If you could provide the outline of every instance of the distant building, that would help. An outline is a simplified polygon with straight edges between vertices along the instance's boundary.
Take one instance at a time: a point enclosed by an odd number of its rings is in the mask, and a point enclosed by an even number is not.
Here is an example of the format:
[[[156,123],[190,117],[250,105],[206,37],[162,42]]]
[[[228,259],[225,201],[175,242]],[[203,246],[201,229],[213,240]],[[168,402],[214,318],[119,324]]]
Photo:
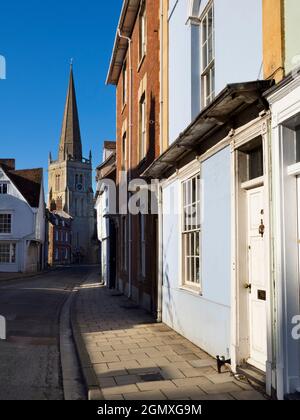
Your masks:
[[[79,256],[75,252],[72,256],[72,217],[63,211],[52,211],[54,212],[47,211],[48,231],[49,250],[48,251],[48,264],[51,266],[64,265],[68,265],[76,261]]]
[[[116,239],[118,226],[116,219],[113,218],[114,215],[110,214],[109,204],[115,200],[112,196],[113,191],[111,191],[108,184],[105,180],[116,182],[116,142],[104,142],[103,159],[103,163],[97,167],[96,172],[97,187],[95,208],[97,212],[97,229],[98,239],[101,245],[101,275],[103,283],[110,288],[116,288],[117,240]]]
[[[98,245],[95,236],[95,225],[94,198],[92,186],[92,161],[91,152],[88,159],[83,158],[81,138],[77,106],[73,75],[73,71],[71,67],[69,84],[64,115],[62,130],[57,161],[53,160],[51,154],[49,160],[49,189],[48,208],[52,211],[63,211],[72,217],[72,254],[77,256],[77,260],[83,263],[95,263],[97,259],[97,255]],[[49,250],[52,246],[50,243]]]
[[[42,270],[44,265],[45,212],[43,181],[43,169],[15,170],[15,159],[0,159],[0,272],[36,272]]]

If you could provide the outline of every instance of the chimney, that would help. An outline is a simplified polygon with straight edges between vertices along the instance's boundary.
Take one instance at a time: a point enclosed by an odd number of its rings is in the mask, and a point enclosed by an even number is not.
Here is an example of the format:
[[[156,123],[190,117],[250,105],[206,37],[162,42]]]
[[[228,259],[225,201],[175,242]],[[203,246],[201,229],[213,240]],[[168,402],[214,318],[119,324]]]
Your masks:
[[[15,170],[15,159],[1,159],[0,157],[0,165],[2,165],[8,169],[9,170]]]

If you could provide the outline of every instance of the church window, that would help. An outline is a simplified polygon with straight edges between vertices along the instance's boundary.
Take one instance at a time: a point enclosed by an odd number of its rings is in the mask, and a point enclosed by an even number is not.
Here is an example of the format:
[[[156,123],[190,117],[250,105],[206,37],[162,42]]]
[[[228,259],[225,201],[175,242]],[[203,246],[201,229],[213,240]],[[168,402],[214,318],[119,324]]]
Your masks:
[[[60,175],[56,175],[56,191],[60,191],[60,186],[61,188],[60,183],[60,177],[61,179]]]

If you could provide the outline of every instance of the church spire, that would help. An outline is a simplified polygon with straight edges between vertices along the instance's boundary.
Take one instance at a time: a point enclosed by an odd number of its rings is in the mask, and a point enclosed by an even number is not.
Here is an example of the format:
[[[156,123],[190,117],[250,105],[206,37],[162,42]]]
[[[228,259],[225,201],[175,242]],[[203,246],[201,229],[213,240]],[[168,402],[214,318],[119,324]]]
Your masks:
[[[80,129],[76,97],[73,74],[73,66],[71,60],[70,73],[70,77],[65,108],[60,142],[59,153],[59,161],[63,161],[68,159],[69,157],[77,161],[82,161],[82,147]]]

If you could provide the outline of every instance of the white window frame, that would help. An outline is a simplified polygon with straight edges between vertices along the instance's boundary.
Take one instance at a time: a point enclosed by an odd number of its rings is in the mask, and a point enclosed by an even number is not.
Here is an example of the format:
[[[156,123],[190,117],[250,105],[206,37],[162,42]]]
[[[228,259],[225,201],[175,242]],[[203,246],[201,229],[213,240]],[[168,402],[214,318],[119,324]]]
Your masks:
[[[202,236],[201,221],[201,176],[199,170],[195,173],[182,181],[182,201],[181,205],[182,209],[181,232],[181,243],[182,265],[182,286],[193,290],[202,293],[202,278],[201,274],[202,270],[201,257],[202,256],[201,249]],[[189,229],[186,228],[186,224],[188,209],[192,209],[196,208],[196,222],[199,223],[194,225]],[[189,252],[187,255],[186,244],[187,239],[189,242],[189,247],[192,248],[192,242],[194,242],[194,251],[197,244],[196,238],[198,234],[198,248],[199,246],[198,254],[195,252]],[[196,190],[195,201],[193,201],[192,192],[193,179],[196,183]],[[191,271],[193,266],[193,280],[191,280],[190,275]],[[198,282],[197,279],[197,266],[196,264],[198,258]],[[186,187],[189,187],[189,195],[187,195]],[[191,201],[187,201],[190,197]]]
[[[214,6],[213,2],[208,6],[201,19],[201,88],[202,106],[203,108],[209,105],[213,100],[215,96],[215,23]],[[212,13],[212,30],[209,36],[209,14]],[[209,43],[211,37],[211,58],[210,53]],[[206,28],[205,39],[204,36],[204,30],[205,26]]]
[[[7,195],[9,192],[9,186],[8,182],[0,182],[0,195]]]
[[[1,242],[0,245],[0,255],[1,253],[1,246],[8,246],[9,248],[9,261],[1,262],[1,256],[0,259],[0,267],[1,265],[10,264],[15,264],[17,259],[17,250],[16,243],[11,243]]]
[[[4,215],[5,216],[10,216],[10,231],[8,232],[1,232],[0,230],[0,235],[5,236],[11,235],[13,230],[13,214],[9,212],[0,212],[0,216]]]
[[[146,54],[146,48],[147,50],[146,43],[147,31],[146,24],[147,26],[146,19],[146,6],[145,1],[143,1],[140,9],[139,18],[139,59],[140,63],[142,62]]]
[[[124,107],[127,103],[127,99],[128,81],[127,64],[127,60],[125,60],[123,65],[122,72],[123,87],[122,90],[122,101]]]
[[[147,110],[146,103],[146,92],[143,92],[143,93],[140,98],[139,105],[139,160],[141,161],[146,157],[147,145],[147,133],[146,112],[147,114],[146,108]]]

